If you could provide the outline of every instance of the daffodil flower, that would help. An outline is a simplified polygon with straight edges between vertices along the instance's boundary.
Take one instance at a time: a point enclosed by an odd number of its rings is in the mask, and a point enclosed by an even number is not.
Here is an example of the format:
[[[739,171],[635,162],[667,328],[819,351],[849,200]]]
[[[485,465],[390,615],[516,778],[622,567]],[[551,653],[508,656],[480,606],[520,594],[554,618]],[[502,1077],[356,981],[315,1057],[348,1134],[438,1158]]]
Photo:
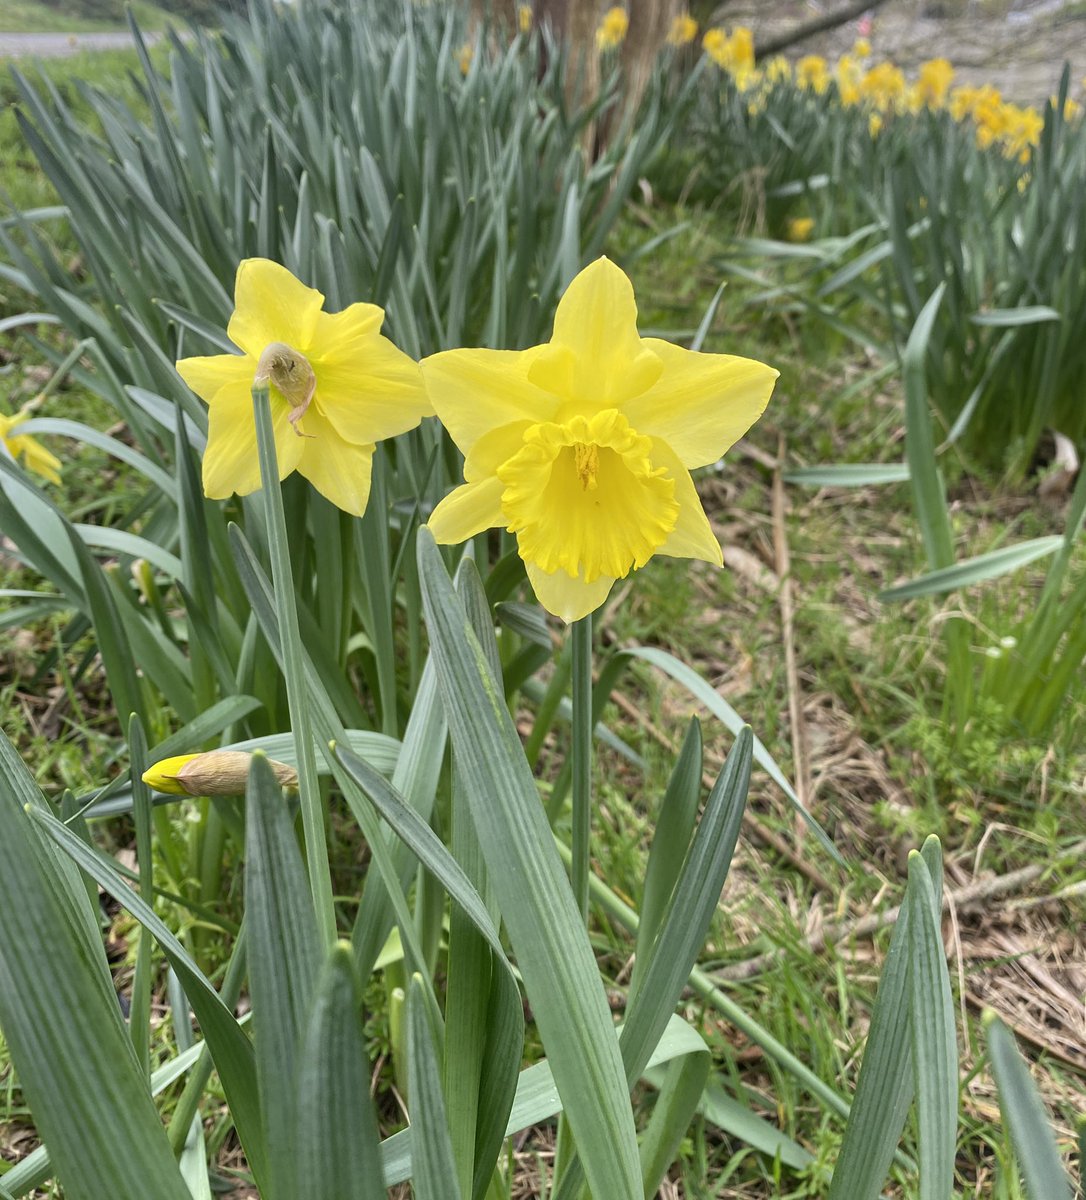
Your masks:
[[[589,614],[604,602],[614,581],[645,565],[654,554],[702,559],[722,566],[721,552],[694,487],[690,470],[716,461],[763,413],[778,372],[749,358],[691,352],[662,340],[639,337],[633,287],[619,267],[602,257],[574,278],[558,306],[551,342],[522,351],[452,349],[423,360],[421,369],[436,412],[465,456],[465,482],[437,505],[428,523],[437,542],[457,543],[495,525],[515,533],[532,587],[545,609],[569,622]]]
[[[373,304],[356,303],[337,313],[323,312],[324,295],[300,282],[284,267],[266,259],[247,259],[239,264],[235,285],[235,308],[226,333],[242,353],[181,359],[175,366],[184,380],[209,406],[208,442],[203,461],[203,490],[213,500],[252,493],[261,487],[251,389],[255,383],[269,383],[280,479],[297,470],[334,504],[354,516],[363,514],[369,496],[372,458],[376,442],[406,432],[432,413],[417,364],[380,334],[384,311]]]
[[[61,463],[57,457],[43,447],[34,437],[25,434],[21,435],[13,431],[31,415],[26,409],[10,415],[0,414],[0,451],[42,477],[55,484],[59,484]]]

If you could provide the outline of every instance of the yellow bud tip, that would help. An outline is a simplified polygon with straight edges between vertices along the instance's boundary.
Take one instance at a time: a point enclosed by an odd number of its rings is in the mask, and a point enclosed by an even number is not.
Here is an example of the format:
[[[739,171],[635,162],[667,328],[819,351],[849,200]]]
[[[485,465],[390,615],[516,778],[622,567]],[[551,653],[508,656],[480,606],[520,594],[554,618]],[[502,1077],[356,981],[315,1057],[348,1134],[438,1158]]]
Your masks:
[[[983,1007],[981,1015],[981,1021],[984,1027],[988,1028],[998,1019],[998,1015],[996,1011],[989,1007]]]
[[[32,814],[32,806],[29,802],[23,805],[23,810],[28,816]]]
[[[329,750],[334,753],[337,747],[337,743],[335,739],[331,739],[328,743]]]
[[[191,753],[172,757],[154,763],[142,776],[142,781],[157,792],[174,795],[186,795],[190,794],[179,778],[182,768],[198,756]]]

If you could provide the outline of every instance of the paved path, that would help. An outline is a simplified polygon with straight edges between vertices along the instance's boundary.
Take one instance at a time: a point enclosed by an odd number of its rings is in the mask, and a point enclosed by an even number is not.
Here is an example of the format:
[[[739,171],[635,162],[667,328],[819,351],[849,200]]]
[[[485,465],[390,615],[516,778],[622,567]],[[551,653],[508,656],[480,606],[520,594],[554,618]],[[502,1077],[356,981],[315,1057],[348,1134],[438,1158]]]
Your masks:
[[[53,58],[70,56],[84,51],[97,50],[127,49],[133,46],[133,39],[128,31],[69,34],[63,33],[10,33],[0,32],[0,59],[30,57]],[[162,38],[160,33],[144,33],[144,39],[149,45]]]

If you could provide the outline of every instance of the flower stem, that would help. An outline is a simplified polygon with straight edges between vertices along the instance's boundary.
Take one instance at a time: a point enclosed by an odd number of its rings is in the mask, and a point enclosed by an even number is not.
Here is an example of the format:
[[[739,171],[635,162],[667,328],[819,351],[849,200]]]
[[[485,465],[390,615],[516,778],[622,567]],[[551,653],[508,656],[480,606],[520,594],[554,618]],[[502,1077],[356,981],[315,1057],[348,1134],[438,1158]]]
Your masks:
[[[591,812],[592,722],[592,618],[591,614],[572,624],[572,643],[572,885],[575,898],[585,920],[588,915]]]
[[[329,868],[323,805],[321,799],[303,668],[303,657],[286,525],[267,385],[255,385],[252,390],[269,547],[291,726],[297,755],[299,795],[309,881],[324,949],[330,948],[336,940],[336,923]]]

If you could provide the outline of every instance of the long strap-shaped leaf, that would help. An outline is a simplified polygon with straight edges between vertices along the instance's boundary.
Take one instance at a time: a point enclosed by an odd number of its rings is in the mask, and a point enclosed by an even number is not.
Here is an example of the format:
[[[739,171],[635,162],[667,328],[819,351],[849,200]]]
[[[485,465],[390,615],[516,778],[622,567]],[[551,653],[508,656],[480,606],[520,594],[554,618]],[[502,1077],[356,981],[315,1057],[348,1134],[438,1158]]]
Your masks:
[[[461,1200],[437,1052],[421,979],[416,975],[411,981],[408,999],[409,1110],[411,1118],[412,1171],[413,1193],[417,1200]]]
[[[1014,1037],[993,1012],[984,1013],[992,1070],[997,1084],[1001,1111],[1008,1128],[1030,1200],[1072,1200],[1072,1188],[1062,1164],[1059,1150],[1039,1092],[1015,1045]]]
[[[579,1144],[592,1149],[585,1167],[593,1193],[609,1200],[634,1200],[642,1191],[635,1130],[618,1044],[596,963],[544,814],[535,784],[500,688],[470,627],[431,535],[425,528],[418,535],[420,575],[426,618],[451,734],[486,863],[570,1124]]]
[[[134,893],[107,857],[88,846],[63,824],[47,813],[34,810],[34,819],[70,857],[144,926],[152,931],[163,953],[181,980],[187,997],[198,1019],[226,1092],[233,1119],[244,1148],[249,1165],[260,1184],[266,1176],[264,1138],[252,1044],[240,1025],[176,937],[143,899]]]
[[[377,1125],[370,1094],[370,1073],[360,1015],[359,988],[350,944],[340,942],[330,952],[316,985],[300,1052],[296,1089],[296,1186],[287,1193],[293,1197],[311,1196],[323,1200],[387,1200],[381,1165]]]
[[[290,1200],[294,1158],[295,1079],[299,1051],[321,962],[316,917],[298,844],[283,794],[265,755],[257,753],[252,760],[247,791],[245,906],[249,937],[249,975],[252,994],[255,1061],[265,1126],[270,1174],[266,1200]]]
[[[104,1193],[122,1200],[188,1200],[188,1195],[120,1017],[117,1000],[103,980],[101,965],[91,962],[86,941],[63,906],[65,892],[51,879],[52,858],[19,795],[34,784],[6,738],[0,735],[0,1023],[36,1122],[70,1200],[100,1200]]]

